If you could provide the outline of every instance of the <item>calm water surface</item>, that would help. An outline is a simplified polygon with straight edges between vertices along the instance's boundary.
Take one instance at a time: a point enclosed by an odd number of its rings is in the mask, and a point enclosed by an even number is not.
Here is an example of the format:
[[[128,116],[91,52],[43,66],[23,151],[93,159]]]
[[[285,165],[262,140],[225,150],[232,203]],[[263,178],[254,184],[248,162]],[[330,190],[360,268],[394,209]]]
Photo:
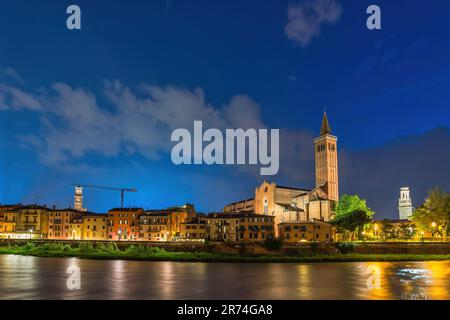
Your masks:
[[[408,299],[450,299],[450,261],[436,262],[409,262],[403,263],[377,262],[276,264],[195,263],[82,260],[61,258],[43,258],[8,255],[0,255],[0,299]],[[66,272],[70,265],[79,266],[81,273],[81,290],[68,290],[66,283],[69,276]]]

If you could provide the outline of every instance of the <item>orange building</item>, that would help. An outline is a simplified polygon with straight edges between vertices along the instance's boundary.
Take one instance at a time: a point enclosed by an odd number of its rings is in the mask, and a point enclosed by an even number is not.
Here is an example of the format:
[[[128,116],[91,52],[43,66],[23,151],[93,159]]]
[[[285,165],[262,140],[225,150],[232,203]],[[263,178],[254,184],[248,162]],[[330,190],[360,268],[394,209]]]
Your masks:
[[[108,211],[108,219],[107,223],[108,233],[107,240],[136,240],[139,236],[139,218],[145,211],[141,208],[115,208]]]

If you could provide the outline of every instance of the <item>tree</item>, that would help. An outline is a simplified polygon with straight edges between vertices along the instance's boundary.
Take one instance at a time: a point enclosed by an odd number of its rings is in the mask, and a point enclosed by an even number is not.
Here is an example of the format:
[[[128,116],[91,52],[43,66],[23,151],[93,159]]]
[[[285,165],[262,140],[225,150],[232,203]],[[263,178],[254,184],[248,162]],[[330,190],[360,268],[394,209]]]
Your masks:
[[[401,239],[405,240],[409,240],[413,239],[416,233],[416,229],[414,224],[410,224],[402,223],[399,228],[398,230],[398,234],[397,236]]]
[[[414,211],[412,219],[421,230],[429,230],[434,234],[439,234],[445,241],[450,227],[450,194],[438,188],[434,188],[429,192],[427,197],[422,205]]]
[[[374,213],[367,205],[365,200],[361,199],[356,195],[349,195],[343,194],[340,199],[336,206],[336,215],[332,222],[337,228],[339,232],[345,234],[350,232],[351,239],[354,240],[355,232],[359,233],[358,234],[358,238],[361,238],[364,225],[370,222]]]
[[[356,195],[349,195],[345,194],[340,197],[340,198],[336,206],[336,216],[352,211],[359,210],[365,211],[369,215],[372,217],[374,213],[366,204],[366,200],[358,198],[360,197]]]
[[[380,222],[381,227],[380,227],[383,241],[384,240],[385,242],[386,240],[395,238],[395,232],[394,227],[390,221],[385,219]]]

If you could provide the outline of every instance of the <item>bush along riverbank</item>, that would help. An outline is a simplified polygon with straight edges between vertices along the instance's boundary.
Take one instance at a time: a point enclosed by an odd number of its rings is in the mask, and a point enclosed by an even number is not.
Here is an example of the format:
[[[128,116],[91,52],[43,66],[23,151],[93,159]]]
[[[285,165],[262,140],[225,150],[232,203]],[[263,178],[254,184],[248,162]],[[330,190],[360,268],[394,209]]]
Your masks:
[[[94,247],[91,243],[81,243],[77,246],[61,243],[48,243],[38,244],[31,242],[23,245],[9,244],[0,247],[0,254],[11,254],[44,257],[75,257],[83,259],[137,260],[148,261],[215,262],[231,262],[256,263],[273,262],[284,263],[307,262],[328,262],[377,261],[420,261],[443,260],[450,260],[450,254],[429,255],[421,254],[357,254],[353,253],[341,254],[331,254],[279,255],[274,256],[270,255],[241,255],[201,252],[170,252],[157,247],[146,247],[138,244],[130,246],[124,250],[120,250],[115,243],[108,243],[98,244]]]

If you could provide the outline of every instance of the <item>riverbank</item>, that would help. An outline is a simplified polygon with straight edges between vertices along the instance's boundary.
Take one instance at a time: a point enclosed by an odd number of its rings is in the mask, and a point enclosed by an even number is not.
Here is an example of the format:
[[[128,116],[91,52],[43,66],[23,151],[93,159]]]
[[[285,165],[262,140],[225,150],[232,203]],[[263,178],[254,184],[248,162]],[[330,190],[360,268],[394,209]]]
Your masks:
[[[204,252],[172,252],[156,247],[148,247],[137,245],[130,246],[124,250],[119,249],[116,244],[102,244],[94,247],[92,244],[87,243],[74,247],[68,244],[54,243],[34,244],[36,243],[28,243],[24,245],[8,245],[0,247],[0,254],[10,254],[43,257],[74,257],[82,259],[125,260],[156,261],[201,262],[230,262],[253,263],[288,263],[311,262],[346,262],[397,261],[433,261],[450,260],[450,254],[360,254],[356,253],[340,254],[313,254],[291,255],[242,255]]]

